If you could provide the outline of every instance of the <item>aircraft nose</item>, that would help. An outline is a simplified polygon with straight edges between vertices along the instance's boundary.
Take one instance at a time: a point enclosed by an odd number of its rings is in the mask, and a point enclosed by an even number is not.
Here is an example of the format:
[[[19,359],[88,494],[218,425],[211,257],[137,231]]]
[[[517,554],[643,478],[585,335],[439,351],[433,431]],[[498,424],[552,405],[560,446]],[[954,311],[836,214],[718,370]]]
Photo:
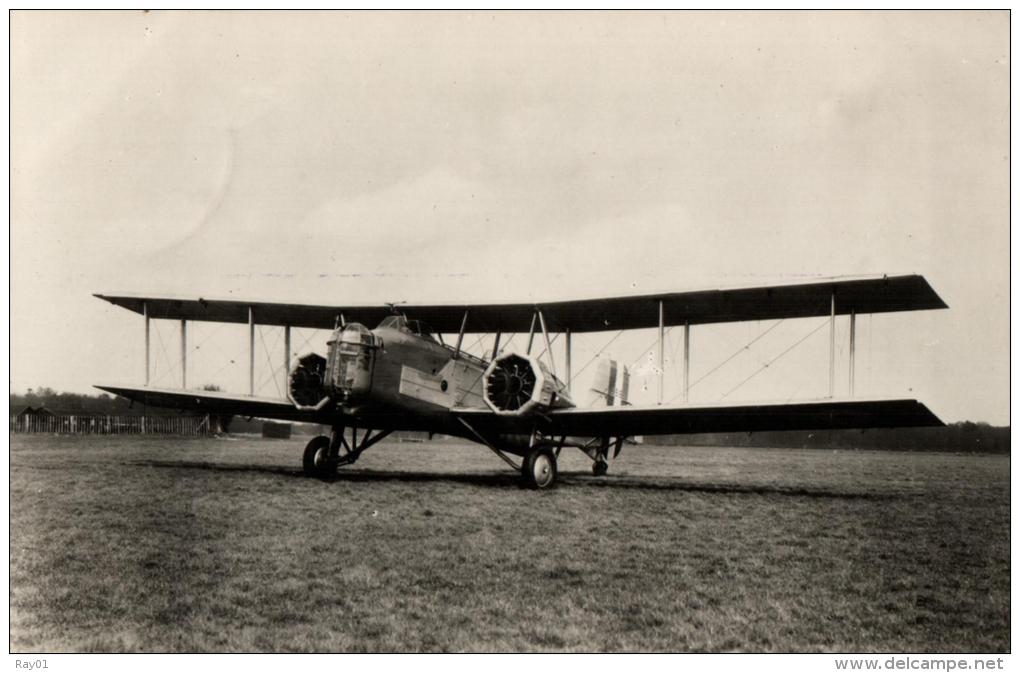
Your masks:
[[[362,399],[370,392],[376,353],[379,345],[377,337],[366,327],[357,323],[349,323],[335,333],[329,344],[330,352],[328,374],[330,388],[347,402]]]

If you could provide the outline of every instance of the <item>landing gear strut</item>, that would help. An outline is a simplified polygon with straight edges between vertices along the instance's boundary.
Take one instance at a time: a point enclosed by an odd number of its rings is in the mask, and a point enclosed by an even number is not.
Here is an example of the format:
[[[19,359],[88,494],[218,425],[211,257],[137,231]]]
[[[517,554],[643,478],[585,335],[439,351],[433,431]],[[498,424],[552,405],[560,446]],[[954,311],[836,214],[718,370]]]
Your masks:
[[[557,462],[553,450],[549,447],[538,447],[526,456],[521,468],[522,476],[525,486],[534,489],[543,489],[552,486],[555,482],[557,474]]]
[[[351,439],[349,443],[345,437],[345,426],[335,426],[330,436],[316,436],[306,446],[303,457],[303,471],[306,476],[324,479],[334,476],[339,466],[353,464],[365,450],[389,435],[391,431],[379,431],[373,434],[371,430],[366,431],[359,443],[357,427],[351,427]],[[346,451],[341,456],[341,447]]]
[[[605,476],[609,468],[608,457],[609,455],[610,437],[600,437],[591,440],[583,446],[579,447],[592,461],[592,471],[595,477]]]

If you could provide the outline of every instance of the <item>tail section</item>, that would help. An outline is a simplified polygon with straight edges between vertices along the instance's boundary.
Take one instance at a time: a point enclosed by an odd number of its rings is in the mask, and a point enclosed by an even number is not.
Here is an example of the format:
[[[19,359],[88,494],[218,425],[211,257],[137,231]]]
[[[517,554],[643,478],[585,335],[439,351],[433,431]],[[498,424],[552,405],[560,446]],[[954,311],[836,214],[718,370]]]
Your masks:
[[[623,406],[628,404],[630,375],[629,368],[625,366],[621,369],[616,360],[608,359],[600,360],[590,389],[593,395],[589,406]]]
[[[629,398],[628,400],[629,390],[630,374],[629,367],[624,366],[622,372],[621,381],[619,391],[617,398],[617,406],[625,406],[629,405]]]

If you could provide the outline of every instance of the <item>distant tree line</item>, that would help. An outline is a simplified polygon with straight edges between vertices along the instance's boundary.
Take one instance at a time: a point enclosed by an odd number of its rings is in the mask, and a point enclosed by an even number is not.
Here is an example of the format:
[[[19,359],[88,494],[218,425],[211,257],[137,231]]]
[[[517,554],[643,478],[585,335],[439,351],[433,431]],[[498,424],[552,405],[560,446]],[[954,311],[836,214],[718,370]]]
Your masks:
[[[670,445],[781,448],[831,449],[853,450],[860,449],[978,453],[1010,453],[1010,428],[992,426],[986,423],[958,422],[941,427],[816,431],[778,431],[747,433],[718,433],[695,435],[680,435],[656,438],[656,442]]]

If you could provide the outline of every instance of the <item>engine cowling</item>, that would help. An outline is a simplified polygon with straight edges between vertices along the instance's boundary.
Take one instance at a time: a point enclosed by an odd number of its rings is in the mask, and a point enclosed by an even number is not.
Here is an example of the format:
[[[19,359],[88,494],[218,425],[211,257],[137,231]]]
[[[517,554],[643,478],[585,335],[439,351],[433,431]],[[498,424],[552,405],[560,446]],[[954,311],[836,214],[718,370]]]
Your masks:
[[[309,353],[300,357],[290,371],[288,383],[288,397],[298,409],[307,410],[318,410],[324,407],[329,401],[325,378],[327,360],[316,353]]]
[[[357,323],[348,323],[345,327],[336,330],[328,343],[329,354],[325,367],[325,376],[326,388],[338,399],[346,404],[363,400],[371,390],[375,358],[382,342],[366,327]]]
[[[542,362],[532,356],[509,353],[494,359],[484,374],[484,401],[496,413],[508,415],[524,415],[553,408],[562,408],[574,406],[565,387]]]

